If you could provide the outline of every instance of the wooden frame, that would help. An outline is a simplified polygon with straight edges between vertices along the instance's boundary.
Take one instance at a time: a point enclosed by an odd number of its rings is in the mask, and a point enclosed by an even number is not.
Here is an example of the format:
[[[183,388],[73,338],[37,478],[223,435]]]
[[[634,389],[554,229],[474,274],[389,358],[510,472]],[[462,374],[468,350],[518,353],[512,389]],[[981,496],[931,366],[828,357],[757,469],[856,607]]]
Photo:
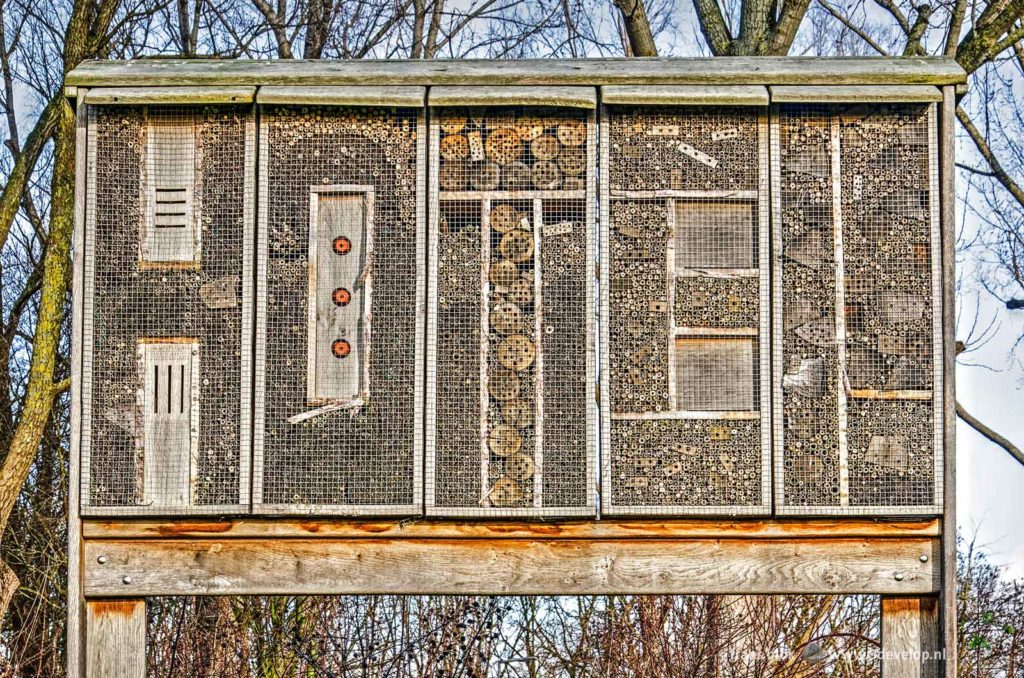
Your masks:
[[[255,398],[252,408],[252,513],[269,514],[370,515],[398,515],[419,514],[422,510],[424,472],[420,463],[414,463],[413,502],[408,504],[329,504],[267,503],[263,502],[264,472],[266,373],[261,367],[266,361],[267,311],[266,286],[261,284],[254,295],[255,307],[253,390]],[[414,460],[420,460],[423,454],[423,404],[424,362],[421,358],[425,355],[426,295],[426,196],[423,188],[426,182],[427,142],[425,109],[417,108],[416,133],[417,180],[416,203],[416,264],[416,311],[414,397]],[[255,279],[262,282],[267,279],[269,263],[269,131],[264,116],[259,122],[258,137],[258,178],[255,271]],[[367,192],[368,185],[336,185],[310,186],[311,201],[321,192]],[[334,403],[293,416],[292,422],[315,416],[325,408],[334,408]],[[368,386],[369,360],[364,363],[364,383]],[[378,99],[381,105],[387,105],[388,98]],[[367,314],[373,315],[367,299]],[[364,325],[369,338],[369,321]],[[299,90],[294,96],[307,96]],[[408,92],[397,93],[405,97]],[[331,100],[324,105],[334,105]]]
[[[949,378],[951,366],[945,364],[945,354],[952,349],[944,344],[943,324],[947,310],[939,313],[944,288],[953,278],[953,262],[940,261],[939,252],[945,256],[944,223],[948,189],[940,186],[944,170],[940,164],[938,133],[941,126],[935,98],[935,87],[923,93],[913,87],[908,95],[905,87],[876,88],[887,96],[883,101],[908,103],[902,96],[909,96],[909,103],[924,103],[928,106],[929,162],[929,236],[931,247],[931,291],[934,307],[932,322],[933,389],[929,391],[851,389],[847,383],[837,389],[839,425],[838,453],[839,459],[840,505],[791,505],[786,502],[785,494],[782,388],[783,358],[782,267],[783,255],[782,228],[774,227],[772,236],[773,284],[772,306],[773,422],[774,447],[777,452],[774,462],[775,496],[775,513],[780,516],[935,515],[943,514],[943,503],[950,497],[944,488],[948,482],[943,471],[951,453],[946,446],[944,401],[953,396],[943,386]],[[930,504],[901,506],[849,506],[848,457],[846,431],[847,400],[851,398],[882,400],[934,401],[934,502]],[[830,123],[831,153],[829,159],[832,180],[833,262],[835,272],[835,326],[839,365],[845,364],[846,339],[845,316],[845,288],[840,167],[841,153],[841,115],[832,115]],[[772,214],[781,214],[781,154],[780,105],[774,98],[770,111]],[[787,88],[797,102],[804,102],[798,90],[823,88]],[[841,103],[850,100],[845,95],[828,101]],[[859,89],[835,87],[836,92],[848,90],[856,94]]]
[[[95,258],[95,215],[90,208],[90,196],[95,192],[96,152],[96,107],[79,102],[76,108],[76,178],[75,253],[73,279],[80,286],[73,290],[75,303],[79,304],[78,341],[73,347],[81,356],[77,373],[73,373],[73,415],[78,421],[78,433],[72,427],[73,443],[72,451],[77,479],[74,498],[82,516],[155,515],[186,512],[191,515],[220,515],[245,513],[250,500],[250,478],[252,458],[250,454],[252,370],[252,346],[250,341],[241,341],[240,370],[240,402],[238,503],[229,504],[192,504],[186,507],[171,508],[139,505],[109,506],[89,504],[91,442],[93,353],[91,348],[93,341],[93,326]],[[254,254],[250,243],[256,231],[255,217],[256,199],[256,147],[255,106],[245,122],[243,183],[249,199],[243,201],[244,236],[249,242],[242,247],[241,339],[252,335],[254,295]],[[251,101],[254,88],[245,99],[244,93],[231,88],[214,88],[210,103],[231,103]],[[168,88],[174,90],[174,103],[192,103],[204,101],[205,87],[192,89]],[[163,103],[161,92],[149,91],[137,94],[148,102]],[[140,268],[174,268],[175,262],[139,262]],[[79,88],[75,93],[87,98],[90,88]],[[200,267],[201,261],[183,263],[186,268]],[[148,150],[143,149],[141,163],[145,166]],[[102,98],[101,104],[115,103]]]
[[[100,519],[82,514],[147,514],[137,507],[87,507],[81,490],[88,487],[88,423],[91,353],[82,349],[91,340],[92,260],[88,198],[96,156],[87,106],[76,109],[76,174],[71,366],[72,390],[69,537],[68,676],[145,676],[145,595],[195,594],[479,593],[483,594],[610,593],[866,593],[882,595],[883,674],[886,678],[956,674],[954,298],[954,114],[956,89],[966,78],[953,61],[921,59],[834,60],[717,58],[713,60],[584,60],[580,62],[373,62],[312,64],[156,61],[118,64],[86,63],[69,75],[67,94],[81,103],[212,103],[237,84],[289,86],[283,97],[316,96],[316,86],[379,84],[409,85],[493,83],[664,85],[694,87],[704,84],[817,85],[889,83],[942,86],[931,145],[939,149],[937,171],[932,173],[933,257],[941,253],[941,304],[935,348],[942,361],[935,390],[942,455],[937,457],[942,518],[859,518],[855,516],[745,519],[561,521],[557,523],[296,519]],[[254,334],[255,282],[267,266],[247,250],[243,264],[242,333]],[[422,114],[417,124],[418,184],[427,186],[426,122]],[[248,122],[246,185],[255,176],[255,124]],[[253,356],[242,348],[242,389],[252,389]],[[242,397],[242,449],[249,447],[251,404]],[[249,458],[242,454],[239,495],[243,504],[249,495]],[[696,197],[682,192],[635,192],[627,197],[668,199]],[[490,193],[493,199],[544,199],[538,192]],[[241,506],[190,507],[190,512],[239,513]],[[594,186],[576,197],[587,200],[587,223],[593,224]],[[597,397],[588,406],[588,430],[597,432]],[[90,85],[124,84],[123,94],[105,89],[90,97]],[[846,87],[821,92],[841,99],[857,89]],[[588,379],[593,380],[596,356],[588,345]],[[851,396],[910,397],[908,393],[878,392]],[[423,361],[417,361],[417,390],[426,379]],[[601,317],[607,317],[607,286],[601,288]],[[416,312],[422,328],[427,322],[422,296]],[[419,191],[416,205],[423,216],[428,195]],[[252,223],[256,206],[246,202],[245,223]],[[423,353],[426,332],[417,332],[417,352]],[[424,432],[416,426],[416,450],[422,450]],[[258,202],[261,219],[267,218],[264,193]],[[454,199],[478,199],[468,192],[448,195]],[[607,201],[600,202],[602,223],[607,223]],[[601,257],[601,273],[607,278],[607,257]],[[607,439],[610,416],[600,422]],[[378,94],[357,91],[371,103]],[[327,513],[331,507],[297,507]],[[593,298],[595,280],[588,278],[588,291]],[[424,229],[418,251],[426,253]],[[425,415],[418,396],[416,417]]]
[[[645,515],[767,515],[772,510],[772,396],[770,338],[771,325],[770,296],[771,267],[770,228],[771,202],[769,163],[769,121],[767,108],[757,114],[758,185],[756,190],[703,190],[681,189],[639,190],[611,190],[609,180],[610,144],[609,107],[602,100],[600,134],[600,239],[602,253],[600,279],[607,282],[610,278],[610,201],[614,199],[659,200],[665,204],[671,235],[666,248],[666,266],[668,287],[667,308],[670,318],[668,338],[668,401],[674,406],[676,402],[676,342],[686,337],[751,338],[756,345],[759,377],[754,389],[760,406],[755,410],[717,411],[689,411],[672,408],[661,412],[612,412],[609,399],[602,401],[602,441],[611,440],[611,422],[618,420],[678,420],[717,419],[723,421],[759,420],[761,425],[761,476],[760,503],[749,506],[610,506],[612,494],[610,454],[602,448],[602,514],[618,516]],[[700,328],[679,326],[675,320],[676,271],[674,246],[677,202],[703,200],[753,204],[754,245],[757,251],[757,268],[700,271],[701,275],[757,277],[760,301],[757,326],[752,328]],[[662,88],[632,86],[601,89],[614,91],[614,105],[669,105],[671,110],[702,104],[703,97],[662,96],[657,93]],[[610,346],[610,284],[602,284],[600,301],[601,346]],[[764,88],[747,88],[733,95],[728,104],[762,106],[767,103]],[[602,354],[600,392],[610,393],[610,356],[605,350]]]
[[[596,180],[592,171],[587,173],[585,190],[548,190],[442,191],[433,161],[439,157],[440,131],[436,124],[431,124],[428,135],[431,170],[428,182],[429,214],[429,252],[427,333],[426,432],[424,514],[429,517],[484,518],[511,517],[538,518],[597,517],[597,487],[594,481],[597,458],[598,412],[597,393],[593,400],[587,398],[587,433],[586,476],[588,480],[586,506],[543,506],[543,353],[538,345],[536,356],[535,438],[534,461],[537,470],[533,475],[534,506],[514,508],[482,506],[490,493],[488,471],[490,456],[485,430],[489,399],[487,388],[489,311],[490,207],[493,202],[517,201],[529,203],[534,240],[534,297],[538,302],[534,331],[540,338],[543,312],[540,308],[542,277],[540,262],[543,243],[543,209],[545,201],[580,201],[585,203],[586,271],[595,271],[596,229],[593,204],[597,194]],[[434,454],[437,422],[436,377],[439,256],[438,227],[442,204],[452,202],[479,202],[481,230],[480,313],[480,459],[481,497],[479,506],[437,506],[435,498],[437,471]],[[576,99],[576,109],[592,108],[584,105],[596,93],[593,88],[575,87],[529,97],[526,88],[468,88],[448,88],[440,100],[458,102],[462,105],[480,105],[486,101],[497,101],[506,106],[530,105],[560,107],[549,102]],[[596,385],[595,276],[587,275],[586,379],[588,388]],[[594,167],[597,160],[596,112],[588,111],[586,120],[588,128],[586,147],[588,167]],[[447,107],[436,103],[431,104],[436,108]],[[439,99],[427,97],[432,103]]]

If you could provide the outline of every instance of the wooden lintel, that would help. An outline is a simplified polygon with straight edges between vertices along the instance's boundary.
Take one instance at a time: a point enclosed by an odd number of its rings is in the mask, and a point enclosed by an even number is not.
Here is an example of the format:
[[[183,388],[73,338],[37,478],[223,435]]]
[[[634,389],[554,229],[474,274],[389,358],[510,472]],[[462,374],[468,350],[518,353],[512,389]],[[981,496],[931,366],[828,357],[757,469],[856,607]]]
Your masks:
[[[484,595],[683,594],[759,594],[864,593],[888,595],[921,595],[939,590],[939,539],[784,539],[757,541],[738,539],[643,540],[619,539],[598,540],[320,539],[156,540],[86,541],[84,583],[86,598],[173,595],[479,594]]]
[[[828,538],[933,538],[941,535],[941,522],[938,518],[925,520],[835,519],[734,519],[724,520],[690,519],[655,520],[645,519],[554,522],[500,521],[365,520],[311,518],[305,519],[240,518],[227,520],[184,519],[180,520],[108,520],[88,519],[82,524],[85,539],[159,539],[326,538],[491,539],[514,538],[539,540],[552,539],[773,539],[788,538],[805,539]]]

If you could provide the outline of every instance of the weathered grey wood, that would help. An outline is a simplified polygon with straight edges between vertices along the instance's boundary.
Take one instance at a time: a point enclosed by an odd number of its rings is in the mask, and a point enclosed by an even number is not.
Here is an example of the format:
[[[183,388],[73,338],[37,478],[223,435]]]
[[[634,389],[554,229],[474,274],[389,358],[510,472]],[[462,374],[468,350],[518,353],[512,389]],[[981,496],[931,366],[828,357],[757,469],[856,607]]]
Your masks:
[[[830,166],[835,278],[835,316],[836,358],[840,366],[846,365],[846,346],[845,275],[844,270],[845,260],[843,240],[843,214],[841,164],[842,149],[841,144],[842,137],[840,123],[838,117],[832,117],[830,124]],[[844,508],[849,506],[848,416],[846,391],[842,384],[840,376],[836,374],[837,384],[836,390],[837,398],[838,442],[837,456],[840,506]]]
[[[91,105],[117,104],[124,105],[167,104],[216,104],[251,103],[254,99],[257,88],[250,86],[236,86],[198,87],[166,86],[160,87],[98,87],[90,90],[79,100]]]
[[[428,104],[435,107],[448,106],[532,105],[542,105],[591,109],[596,108],[597,93],[594,87],[564,86],[492,86],[477,85],[473,86],[431,86],[428,96]]]
[[[717,540],[629,540],[574,541],[519,539],[483,540],[408,539],[154,540],[86,542],[86,596],[241,594],[574,594],[861,593],[913,595],[935,592],[939,586],[938,540],[927,539]]]
[[[811,86],[791,86],[778,85],[769,87],[772,101],[778,103],[874,103],[897,102],[927,103],[941,100],[941,92],[937,87],[926,85],[833,85]]]
[[[756,411],[741,411],[723,410],[719,411],[703,410],[669,410],[659,412],[655,411],[641,412],[614,412],[609,416],[613,420],[695,420],[718,419],[731,421],[750,420],[760,419],[760,413]],[[670,361],[670,378],[675,380],[675,369]],[[677,397],[673,388],[673,392],[670,396],[670,402],[677,402]]]
[[[957,549],[956,458],[956,390],[955,386],[956,358],[956,280],[955,265],[956,251],[955,120],[956,96],[953,87],[944,87],[939,123],[940,139],[939,143],[941,219],[942,293],[943,432],[943,550],[942,637],[944,654],[944,673],[947,678],[956,678],[958,671],[956,573]]]
[[[87,639],[86,678],[146,678],[146,604],[144,598],[133,599],[91,600],[87,602]]]
[[[630,85],[613,85],[601,87],[601,103],[606,104],[663,105],[742,105],[767,106],[769,102],[768,90],[764,86],[756,85],[660,85],[656,86]]]
[[[205,60],[155,59],[120,61],[85,61],[66,76],[67,86],[256,85],[448,85],[495,84],[524,85],[697,84],[953,84],[966,83],[966,73],[953,59],[937,57],[860,58],[768,57],[716,57],[712,58],[621,58],[558,60],[544,59],[501,60],[349,60],[311,61],[289,60]]]
[[[424,107],[426,97],[426,88],[421,86],[268,86],[259,88],[256,100],[259,104],[333,105],[360,106],[369,106]]]
[[[242,538],[335,538],[476,539],[527,538],[535,540],[673,539],[749,539],[754,540],[784,538],[814,539],[827,538],[932,538],[941,536],[941,519],[913,520],[857,519],[675,519],[671,520],[617,519],[562,521],[555,523],[512,521],[417,521],[387,520],[238,518],[231,520],[212,520],[166,521],[138,519],[124,520],[88,520],[83,525],[83,535],[91,540],[158,539],[182,538],[218,541]]]
[[[309,338],[307,394],[311,404],[367,398],[368,381],[364,373],[367,368],[369,351],[370,259],[374,203],[372,186],[344,186],[318,187],[310,194]],[[340,255],[334,252],[332,244],[336,237],[347,237],[352,247],[348,254]],[[352,351],[347,357],[336,357],[331,350],[335,340],[347,341]],[[345,306],[337,306],[332,299],[334,289],[346,289],[351,295],[351,301]]]
[[[81,497],[82,376],[84,280],[84,234],[86,218],[87,148],[88,143],[86,106],[76,105],[76,134],[74,216],[75,224],[72,255],[72,334],[70,368],[70,398],[71,402],[67,518],[68,561],[67,568],[67,599],[66,664],[68,678],[82,678],[85,671],[84,639],[85,623],[85,600],[82,594],[81,567],[82,543],[82,524],[79,512]],[[81,93],[86,94],[88,90],[82,89]]]
[[[162,114],[158,116],[148,116],[145,169],[142,183],[146,207],[143,234],[140,247],[140,259],[145,263],[162,264],[183,262],[198,264],[201,247],[201,230],[195,191],[195,128],[190,117]]]
[[[937,597],[882,597],[881,607],[882,677],[887,678],[938,678],[940,671],[939,601]]]
[[[139,342],[138,349],[141,388],[138,405],[142,420],[143,502],[151,506],[182,507],[190,503],[194,481],[195,459],[198,453],[199,406],[198,390],[199,344],[195,340]]]
[[[754,358],[753,341],[748,338],[711,337],[676,338],[675,343],[676,400],[674,409],[686,411],[754,411]]]

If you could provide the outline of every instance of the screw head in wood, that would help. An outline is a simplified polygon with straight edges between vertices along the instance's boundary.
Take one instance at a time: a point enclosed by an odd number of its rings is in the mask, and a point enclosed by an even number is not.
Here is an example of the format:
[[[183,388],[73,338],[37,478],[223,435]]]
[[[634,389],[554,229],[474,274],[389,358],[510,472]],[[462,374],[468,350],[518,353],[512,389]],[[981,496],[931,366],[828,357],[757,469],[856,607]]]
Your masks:
[[[105,555],[101,555],[97,557],[97,562],[102,565],[107,563],[109,558]]]
[[[921,563],[927,563],[929,560],[929,556],[925,555],[921,555],[919,559]]]
[[[894,579],[897,581],[903,581],[905,577],[904,573],[900,572],[896,572],[894,575]]]
[[[131,584],[133,580],[131,576],[127,575],[125,575],[122,579],[123,584],[127,585]]]

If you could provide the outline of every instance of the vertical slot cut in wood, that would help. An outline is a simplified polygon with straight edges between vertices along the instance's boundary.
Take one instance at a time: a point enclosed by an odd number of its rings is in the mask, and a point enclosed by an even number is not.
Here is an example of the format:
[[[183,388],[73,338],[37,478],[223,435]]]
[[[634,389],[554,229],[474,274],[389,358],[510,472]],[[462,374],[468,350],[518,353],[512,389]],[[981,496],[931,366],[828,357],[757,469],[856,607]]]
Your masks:
[[[198,443],[198,364],[198,342],[192,339],[141,341],[138,348],[141,383],[139,408],[142,424],[140,444],[143,463],[142,484],[142,498],[145,505],[174,507],[190,505],[192,499]]]
[[[196,146],[195,125],[190,116],[163,113],[153,114],[147,112],[146,153],[143,182],[145,211],[140,248],[140,257],[143,262],[162,264],[195,263],[199,261],[201,236],[195,192],[196,182]]]

